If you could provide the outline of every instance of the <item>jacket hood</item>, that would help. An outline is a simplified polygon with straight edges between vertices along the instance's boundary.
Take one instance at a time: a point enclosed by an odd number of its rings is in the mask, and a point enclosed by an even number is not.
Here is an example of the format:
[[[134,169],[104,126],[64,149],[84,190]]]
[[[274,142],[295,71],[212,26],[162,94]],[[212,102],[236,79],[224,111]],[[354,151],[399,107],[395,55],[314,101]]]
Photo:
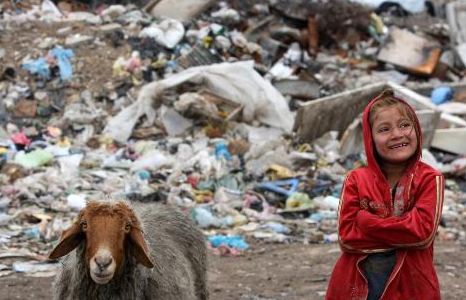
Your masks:
[[[373,171],[380,176],[385,177],[379,164],[376,157],[375,148],[372,133],[370,122],[370,111],[373,105],[383,97],[388,92],[384,92],[378,95],[371,100],[364,110],[363,115],[363,127],[364,143],[365,151],[367,159],[368,167]],[[405,104],[410,111],[414,117],[415,126],[418,143],[416,152],[413,155],[410,162],[407,167],[406,171],[410,171],[417,165],[421,158],[422,150],[422,133],[419,121],[415,112],[411,106],[405,101],[395,96],[390,92],[390,97]]]

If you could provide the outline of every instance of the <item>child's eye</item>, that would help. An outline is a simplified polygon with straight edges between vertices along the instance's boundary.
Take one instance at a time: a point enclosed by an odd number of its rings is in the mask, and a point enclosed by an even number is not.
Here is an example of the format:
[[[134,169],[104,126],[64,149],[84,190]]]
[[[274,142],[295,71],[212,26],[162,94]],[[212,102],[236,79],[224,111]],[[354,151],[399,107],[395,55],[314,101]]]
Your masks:
[[[407,122],[405,123],[401,123],[400,126],[401,129],[407,129],[411,128],[412,124]]]
[[[382,127],[378,129],[377,132],[379,133],[383,133],[389,131],[389,128],[387,127]]]

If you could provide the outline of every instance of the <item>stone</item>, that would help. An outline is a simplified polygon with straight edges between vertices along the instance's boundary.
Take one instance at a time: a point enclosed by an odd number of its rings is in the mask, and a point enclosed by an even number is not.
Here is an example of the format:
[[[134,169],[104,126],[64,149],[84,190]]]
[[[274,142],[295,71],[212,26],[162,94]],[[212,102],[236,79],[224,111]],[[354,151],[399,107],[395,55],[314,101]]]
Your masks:
[[[79,34],[77,34],[66,38],[65,43],[66,46],[71,47],[75,47],[84,44],[90,44],[94,39],[94,37],[90,36],[83,35]]]
[[[169,18],[177,20],[183,22],[189,21],[200,14],[217,1],[209,0],[187,0],[183,1],[171,0],[163,0],[161,1],[151,1],[156,4],[148,4],[147,9],[154,17],[165,18]]]
[[[123,27],[120,24],[116,23],[109,23],[111,24],[106,24],[99,27],[98,30],[99,32],[104,33],[109,33],[120,29]]]

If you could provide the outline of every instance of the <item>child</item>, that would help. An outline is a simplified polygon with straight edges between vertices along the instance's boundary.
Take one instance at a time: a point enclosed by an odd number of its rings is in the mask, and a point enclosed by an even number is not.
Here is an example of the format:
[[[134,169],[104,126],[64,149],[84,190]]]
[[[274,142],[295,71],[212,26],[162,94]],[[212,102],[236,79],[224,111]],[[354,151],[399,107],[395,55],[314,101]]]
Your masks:
[[[412,108],[404,101],[394,96],[392,91],[386,91],[372,100],[365,109],[363,115],[363,129],[367,166],[352,171],[347,175],[342,192],[339,210],[339,241],[342,253],[334,268],[325,299],[423,299],[440,299],[439,285],[433,262],[433,242],[440,220],[443,202],[444,179],[441,173],[420,161],[422,147],[422,136],[419,122]]]

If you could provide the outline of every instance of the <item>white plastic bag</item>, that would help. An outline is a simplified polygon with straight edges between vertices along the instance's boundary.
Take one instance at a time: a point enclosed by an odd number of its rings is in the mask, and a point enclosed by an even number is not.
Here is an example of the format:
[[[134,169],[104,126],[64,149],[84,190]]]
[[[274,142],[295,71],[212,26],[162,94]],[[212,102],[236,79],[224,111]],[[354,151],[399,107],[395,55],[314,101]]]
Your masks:
[[[184,35],[185,31],[184,27],[182,23],[178,21],[170,19],[167,19],[157,24],[153,24],[150,26],[145,28],[140,32],[139,37],[150,37],[154,39],[159,44],[170,49],[172,49],[180,42]]]
[[[291,132],[293,125],[294,117],[290,110],[286,101],[279,91],[274,88],[271,83],[267,81],[258,73],[254,69],[254,61],[241,61],[243,62],[214,64],[207,66],[194,67],[173,75],[163,80],[151,83],[143,87],[140,92],[137,101],[123,110],[117,115],[109,120],[103,132],[120,143],[125,143],[131,134],[134,127],[140,118],[145,115],[149,123],[155,121],[156,113],[154,102],[158,101],[164,90],[177,86],[185,82],[201,83],[213,92],[244,106],[242,114],[242,121],[249,123],[256,121],[280,129],[286,132]]]

